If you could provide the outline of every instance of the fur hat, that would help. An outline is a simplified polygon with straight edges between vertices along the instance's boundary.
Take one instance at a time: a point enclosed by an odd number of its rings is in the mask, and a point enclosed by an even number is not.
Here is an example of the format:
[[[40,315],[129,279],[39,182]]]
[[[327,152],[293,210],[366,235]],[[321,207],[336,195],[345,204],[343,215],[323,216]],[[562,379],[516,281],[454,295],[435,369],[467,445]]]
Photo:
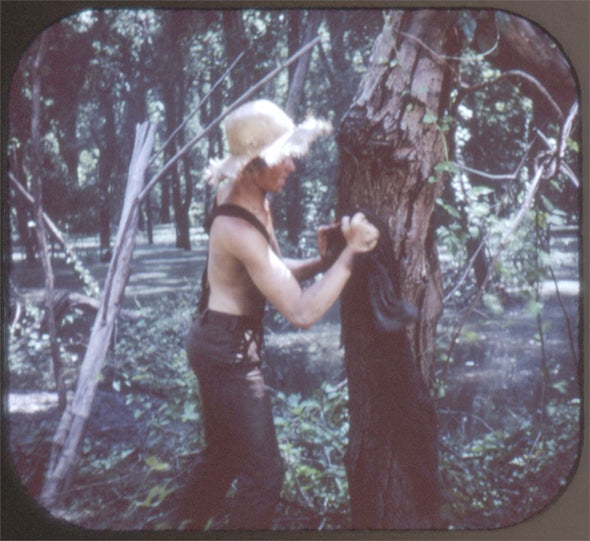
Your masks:
[[[216,184],[224,178],[235,179],[246,164],[256,157],[260,157],[270,166],[276,165],[288,157],[299,157],[306,153],[311,142],[320,135],[331,132],[331,123],[309,117],[301,124],[295,125],[291,118],[275,104],[267,100],[262,99],[249,102],[239,107],[228,115],[223,126],[230,153],[225,159],[212,159],[205,177],[212,184]]]

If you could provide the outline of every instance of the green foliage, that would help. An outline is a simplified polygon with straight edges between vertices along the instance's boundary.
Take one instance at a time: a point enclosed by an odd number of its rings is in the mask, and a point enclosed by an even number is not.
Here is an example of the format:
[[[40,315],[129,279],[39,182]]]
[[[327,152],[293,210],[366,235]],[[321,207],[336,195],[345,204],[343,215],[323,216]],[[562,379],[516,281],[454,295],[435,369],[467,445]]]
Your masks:
[[[47,326],[43,321],[44,309],[34,305],[29,302],[23,302],[23,314],[11,329],[7,352],[7,365],[10,376],[10,390],[40,390],[53,389],[55,385],[52,367]],[[88,316],[82,312],[78,311],[67,315],[62,322],[57,340],[60,352],[64,382],[67,388],[72,389],[75,383],[79,362],[85,349],[85,344],[90,323]]]
[[[513,412],[512,421],[504,422],[504,427],[470,439],[457,432],[442,433],[441,442],[441,472],[448,500],[443,509],[444,517],[453,529],[492,528],[502,527],[521,522],[554,502],[565,488],[574,471],[579,451],[579,428],[580,398],[568,398],[563,395],[549,401],[546,407],[546,415],[542,425],[528,421],[525,412]]]
[[[348,426],[347,393],[346,389],[335,390],[324,384],[311,398],[303,398],[298,394],[276,393],[274,401],[275,419],[280,449],[287,466],[283,497],[294,505],[296,509],[303,509],[307,515],[310,515],[316,529],[347,527],[349,509],[347,480],[344,464],[344,458],[348,437]]]
[[[175,492],[180,488],[195,454],[204,444],[198,389],[195,377],[186,360],[184,344],[194,300],[193,295],[175,294],[161,297],[142,306],[142,318],[136,322],[122,322],[118,324],[114,346],[109,355],[99,388],[103,394],[98,396],[91,418],[96,418],[98,425],[91,424],[82,448],[82,457],[72,490],[65,495],[66,518],[90,528],[157,529],[167,526]],[[311,525],[315,528],[343,528],[348,522],[348,495],[344,459],[348,428],[346,388],[336,389],[323,385],[312,397],[276,392],[273,403],[280,449],[288,467],[283,493],[283,511],[277,517],[277,527],[302,528]],[[34,332],[27,332],[27,341],[11,341],[11,389],[52,389],[49,354],[45,339]],[[19,426],[12,434],[12,447],[18,451],[18,466],[26,482],[34,471],[42,471],[43,463],[37,456],[39,445],[49,448],[57,419]],[[63,339],[62,348],[66,352],[70,339],[80,339],[89,332],[90,322],[73,317],[68,329],[68,339]],[[120,397],[114,418],[103,410],[110,397]],[[40,360],[46,358],[47,369],[39,370]]]

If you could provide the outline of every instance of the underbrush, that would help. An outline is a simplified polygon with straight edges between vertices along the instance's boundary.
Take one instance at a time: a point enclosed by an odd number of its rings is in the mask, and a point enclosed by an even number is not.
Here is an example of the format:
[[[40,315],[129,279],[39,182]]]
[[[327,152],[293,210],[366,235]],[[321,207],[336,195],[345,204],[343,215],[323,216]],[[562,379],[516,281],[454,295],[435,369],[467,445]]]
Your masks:
[[[163,530],[169,528],[174,498],[203,442],[198,386],[184,354],[184,342],[194,301],[190,295],[181,294],[160,297],[156,304],[143,306],[141,321],[120,323],[109,354],[89,422],[76,478],[53,514],[89,529],[130,530]],[[458,421],[452,424],[447,413],[439,412],[440,476],[446,498],[441,511],[449,528],[496,528],[524,520],[554,500],[566,485],[578,452],[580,399],[558,385],[548,393],[541,413],[532,414],[509,403],[494,403],[496,418],[505,420],[500,428],[481,425],[479,430],[465,430],[464,420],[472,414],[457,411]],[[273,526],[277,529],[345,529],[350,527],[348,492],[344,458],[348,437],[347,387],[324,384],[305,397],[289,389],[273,389],[272,396],[279,446],[286,463],[286,474],[281,501]],[[34,495],[38,493],[58,416],[55,409],[34,414],[14,413],[10,419],[11,449],[18,473]],[[10,349],[11,390],[52,390],[48,354],[42,334],[26,333],[25,327]],[[82,313],[68,321],[60,346],[68,363],[68,387],[73,390],[81,356],[75,350],[87,335],[89,322]],[[447,409],[453,386],[447,386],[447,397],[435,399],[439,410]],[[226,518],[222,514],[212,525],[222,529]],[[289,350],[287,343],[282,351],[288,359]]]

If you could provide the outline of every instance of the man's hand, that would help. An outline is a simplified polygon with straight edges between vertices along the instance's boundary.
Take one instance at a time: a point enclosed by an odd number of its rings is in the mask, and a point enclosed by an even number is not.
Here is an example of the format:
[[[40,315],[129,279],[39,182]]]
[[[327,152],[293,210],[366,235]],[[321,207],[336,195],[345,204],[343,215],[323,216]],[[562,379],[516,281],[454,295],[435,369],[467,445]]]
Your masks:
[[[340,223],[332,223],[334,224],[320,226],[317,232],[317,238],[318,254],[327,267],[331,265],[345,246],[344,240],[342,236]]]
[[[356,253],[368,252],[372,250],[376,247],[379,237],[379,230],[369,222],[363,213],[358,212],[351,218],[345,215],[342,219],[341,226],[342,233],[349,247]]]

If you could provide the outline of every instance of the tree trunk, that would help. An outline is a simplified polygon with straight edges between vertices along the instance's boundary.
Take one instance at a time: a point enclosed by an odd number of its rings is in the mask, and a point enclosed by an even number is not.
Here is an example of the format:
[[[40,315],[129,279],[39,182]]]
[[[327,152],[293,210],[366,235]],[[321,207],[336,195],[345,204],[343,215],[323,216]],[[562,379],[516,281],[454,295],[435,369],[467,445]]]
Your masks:
[[[87,349],[81,367],[75,395],[62,416],[54,437],[50,459],[40,497],[40,503],[48,508],[55,504],[63,489],[67,487],[73,476],[75,466],[78,460],[84,432],[98,383],[98,377],[102,369],[115,322],[119,314],[124,292],[129,276],[131,259],[135,243],[138,221],[139,203],[138,196],[143,187],[144,175],[153,145],[155,128],[147,123],[137,127],[135,145],[129,171],[124,203],[114,251],[106,278],[100,304],[89,340]]]
[[[236,10],[228,9],[222,11],[224,48],[228,65],[242,52],[248,49],[249,44],[246,35],[243,18],[243,14],[242,10]],[[231,75],[232,84],[230,90],[231,101],[235,100],[247,90],[251,83],[251,71],[242,66]]]
[[[40,39],[39,48],[34,61],[33,76],[32,106],[31,123],[31,138],[33,145],[33,190],[35,217],[35,226],[40,259],[44,270],[45,280],[44,300],[54,376],[58,398],[58,407],[61,412],[66,408],[66,391],[63,379],[61,354],[57,337],[57,330],[54,309],[53,293],[54,287],[54,275],[50,255],[48,249],[43,207],[42,186],[42,174],[41,135],[40,131],[41,117],[41,79],[40,70],[47,45],[47,36],[43,35]]]
[[[191,250],[190,231],[190,222],[188,213],[192,196],[192,185],[190,181],[190,169],[188,163],[188,159],[185,154],[177,163],[176,166],[177,173],[173,178],[173,203],[175,216],[176,230],[176,247],[187,250]],[[184,198],[182,194],[181,179],[183,176],[185,183]],[[182,138],[180,134],[179,147],[182,147]]]
[[[289,241],[294,245],[298,245],[302,226],[301,188],[299,175],[294,172],[285,187],[286,209],[286,228]],[[289,90],[285,107],[285,111],[292,119],[297,120],[298,110],[304,98],[304,89],[312,54],[312,50],[302,55],[290,73],[289,82]],[[299,41],[288,54],[292,54],[303,45],[311,41],[317,33],[323,17],[323,12],[314,10],[308,13],[304,30]],[[298,29],[302,27],[300,23],[301,12],[296,11],[291,14],[291,21],[297,21],[295,25]]]
[[[11,203],[11,207],[15,208],[16,214],[16,227],[22,246],[24,250],[27,263],[32,265],[35,261],[35,242],[29,227],[30,214],[25,204],[24,198],[20,195],[16,195]]]
[[[351,107],[343,118],[337,138],[340,152],[338,183],[338,207],[340,216],[364,207],[376,213],[389,229],[397,271],[392,277],[402,298],[414,304],[419,310],[418,321],[399,332],[383,336],[374,330],[367,298],[371,293],[364,278],[357,274],[343,293],[341,307],[350,402],[350,442],[347,454],[347,466],[354,528],[427,528],[435,525],[438,503],[437,474],[438,467],[436,419],[428,391],[433,379],[435,327],[442,310],[441,276],[431,218],[440,188],[440,173],[434,172],[434,165],[446,159],[444,142],[435,120],[444,112],[449,97],[446,84],[450,60],[431,53],[436,50],[451,55],[454,48],[447,40],[446,29],[453,28],[457,13],[430,10],[389,13],[372,52],[371,63]]]
[[[146,216],[146,231],[148,239],[148,244],[153,245],[153,224],[152,211],[151,198],[149,194],[146,199],[144,207]]]
[[[170,181],[169,177],[163,177],[161,184],[161,191],[160,214],[159,219],[160,223],[170,223]]]
[[[114,104],[106,92],[102,94],[101,103],[101,107],[104,117],[104,126],[99,137],[101,141],[100,150],[99,177],[99,227],[100,249],[100,259],[104,262],[109,260],[111,256],[111,196],[113,177],[115,173],[118,159],[117,148],[117,141],[116,128],[114,116]]]

